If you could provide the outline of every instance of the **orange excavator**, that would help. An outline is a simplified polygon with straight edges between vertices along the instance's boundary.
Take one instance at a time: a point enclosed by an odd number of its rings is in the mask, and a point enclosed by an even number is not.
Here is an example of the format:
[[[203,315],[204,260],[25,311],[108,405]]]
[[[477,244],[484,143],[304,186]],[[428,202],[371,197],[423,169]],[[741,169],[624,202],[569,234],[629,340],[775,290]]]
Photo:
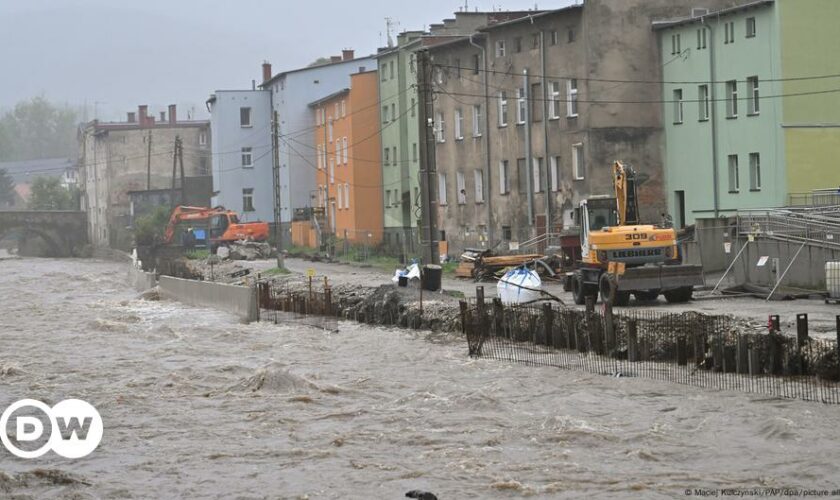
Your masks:
[[[186,243],[190,246],[196,243],[196,230],[206,230],[206,242],[212,250],[238,240],[263,241],[269,239],[269,227],[267,222],[240,222],[236,213],[223,207],[205,207],[177,206],[172,212],[164,233],[164,244]]]

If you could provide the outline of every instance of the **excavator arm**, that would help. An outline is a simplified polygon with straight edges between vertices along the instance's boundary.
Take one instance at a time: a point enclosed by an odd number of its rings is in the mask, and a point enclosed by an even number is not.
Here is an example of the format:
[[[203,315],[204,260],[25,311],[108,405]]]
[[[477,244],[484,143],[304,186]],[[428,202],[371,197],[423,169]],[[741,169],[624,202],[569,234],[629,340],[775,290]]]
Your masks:
[[[636,187],[635,171],[630,166],[626,166],[617,160],[613,165],[614,179],[614,184],[619,226],[631,226],[640,224],[639,215],[639,211]]]

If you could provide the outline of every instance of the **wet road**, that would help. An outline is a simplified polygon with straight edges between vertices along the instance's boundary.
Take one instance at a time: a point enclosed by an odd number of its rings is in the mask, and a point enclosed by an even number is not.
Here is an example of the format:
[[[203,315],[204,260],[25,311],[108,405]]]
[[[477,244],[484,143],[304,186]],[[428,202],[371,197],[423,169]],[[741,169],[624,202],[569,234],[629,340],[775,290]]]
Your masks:
[[[232,316],[173,303],[143,301],[125,285],[125,265],[94,261],[29,259],[0,262],[0,409],[25,396],[53,403],[74,396],[95,404],[104,419],[105,433],[101,446],[87,458],[71,461],[49,454],[34,460],[18,459],[0,448],[0,497],[63,498],[402,498],[409,489],[425,489],[441,498],[682,498],[686,488],[802,487],[840,489],[840,448],[836,440],[840,408],[699,389],[632,378],[615,378],[466,358],[466,346],[457,339],[339,322],[337,333],[297,323],[240,325]]]

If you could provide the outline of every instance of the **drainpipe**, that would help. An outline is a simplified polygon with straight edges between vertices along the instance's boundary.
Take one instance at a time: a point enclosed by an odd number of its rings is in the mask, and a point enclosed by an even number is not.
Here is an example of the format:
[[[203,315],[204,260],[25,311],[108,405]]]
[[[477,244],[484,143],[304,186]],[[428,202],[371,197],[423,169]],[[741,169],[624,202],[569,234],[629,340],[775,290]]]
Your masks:
[[[541,65],[543,99],[543,123],[544,145],[544,170],[546,174],[544,182],[545,190],[545,204],[546,228],[545,228],[547,243],[551,243],[548,235],[551,233],[552,221],[551,213],[552,207],[552,196],[550,180],[551,175],[550,166],[551,164],[550,159],[549,140],[548,123],[549,119],[548,112],[548,87],[546,63],[545,38],[545,31],[540,30],[540,39]]]
[[[719,170],[718,151],[717,128],[717,123],[716,80],[714,30],[711,24],[707,24],[705,17],[701,17],[701,22],[704,28],[708,30],[709,34],[710,83],[709,88],[711,129],[712,139],[713,165],[713,181],[714,217],[718,219],[720,206],[719,197]]]
[[[523,96],[525,103],[525,120],[524,127],[526,158],[526,175],[528,220],[528,224],[532,229],[534,226],[534,213],[533,178],[533,154],[531,140],[531,115],[530,117],[531,100],[528,73],[528,69],[523,69]],[[517,99],[517,115],[518,113],[519,99]]]
[[[491,162],[491,149],[489,133],[490,129],[490,121],[489,116],[490,102],[489,93],[486,50],[483,46],[476,43],[473,41],[474,33],[469,36],[469,43],[481,51],[481,58],[483,66],[482,77],[484,89],[484,103],[485,133],[483,139],[485,146],[485,167],[484,180],[485,202],[487,210],[487,214],[488,246],[492,247],[492,243],[494,240],[494,226],[492,218],[493,213],[492,204]]]

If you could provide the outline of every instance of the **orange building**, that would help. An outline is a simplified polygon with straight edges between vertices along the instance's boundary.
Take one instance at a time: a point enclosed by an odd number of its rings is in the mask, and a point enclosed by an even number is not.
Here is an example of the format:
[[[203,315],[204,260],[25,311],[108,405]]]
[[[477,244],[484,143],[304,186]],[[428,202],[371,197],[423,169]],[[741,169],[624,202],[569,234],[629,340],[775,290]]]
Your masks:
[[[353,243],[374,245],[381,243],[383,230],[382,180],[380,149],[380,124],[377,70],[352,74],[350,87],[309,104],[315,114],[315,137],[317,164],[317,205],[326,209],[326,223],[338,238],[346,238]]]

